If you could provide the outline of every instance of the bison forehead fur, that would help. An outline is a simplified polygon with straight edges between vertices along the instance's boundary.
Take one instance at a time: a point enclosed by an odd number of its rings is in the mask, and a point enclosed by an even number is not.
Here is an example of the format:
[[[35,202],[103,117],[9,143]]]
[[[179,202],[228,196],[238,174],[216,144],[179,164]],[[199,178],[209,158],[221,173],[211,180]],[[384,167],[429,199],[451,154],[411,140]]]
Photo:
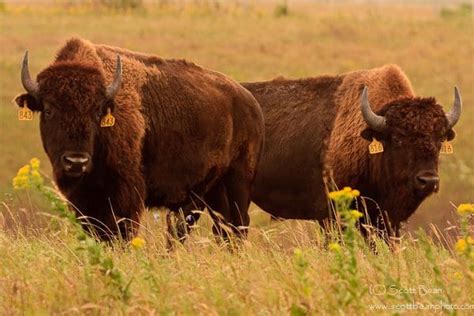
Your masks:
[[[394,128],[404,132],[405,134],[422,135],[427,135],[442,134],[446,133],[447,121],[445,114],[441,106],[437,104],[435,98],[425,98],[416,97],[412,98],[402,98],[392,101],[385,105],[380,114],[386,117],[388,124]]]
[[[98,67],[81,61],[65,61],[63,62],[56,62],[38,75],[38,80],[40,87],[41,96],[44,96],[43,102],[48,102],[55,105],[61,106],[61,110],[66,111],[73,107],[80,113],[86,113],[90,111],[101,102],[105,102],[105,83],[103,75]]]
[[[189,203],[192,196],[205,200],[223,214],[225,219],[235,226],[248,226],[249,193],[263,145],[263,116],[257,102],[251,94],[237,83],[223,75],[181,60],[167,60],[114,47],[93,44],[82,39],[72,38],[60,50],[55,61],[38,75],[38,83],[29,79],[24,89],[39,87],[38,93],[20,95],[16,100],[19,105],[41,112],[40,128],[44,147],[53,165],[56,181],[79,214],[88,216],[92,224],[100,227],[97,232],[104,238],[119,234],[130,237],[135,233],[144,207],[164,206],[176,209]],[[80,150],[91,157],[92,163],[80,177],[69,177],[62,169],[59,161],[67,165],[71,161],[87,161],[87,159],[67,156],[64,163],[64,152],[76,152]],[[104,114],[108,107],[116,118],[114,127],[100,128],[98,114]],[[110,97],[108,87],[113,82],[121,82],[120,89]],[[56,110],[53,117],[47,118],[52,109]],[[226,205],[215,201],[229,201]],[[126,219],[117,224],[120,218]]]

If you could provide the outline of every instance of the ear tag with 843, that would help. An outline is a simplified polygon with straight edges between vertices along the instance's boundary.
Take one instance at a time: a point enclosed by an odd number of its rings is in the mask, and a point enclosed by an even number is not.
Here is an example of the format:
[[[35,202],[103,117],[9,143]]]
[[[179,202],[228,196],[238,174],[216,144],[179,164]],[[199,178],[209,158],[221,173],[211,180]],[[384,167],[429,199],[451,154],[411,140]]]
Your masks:
[[[29,121],[33,120],[33,111],[32,111],[25,105],[19,109],[18,112],[18,120],[23,121]]]
[[[100,126],[103,127],[111,127],[115,125],[115,118],[112,114],[110,108],[107,109],[107,114],[101,119]]]

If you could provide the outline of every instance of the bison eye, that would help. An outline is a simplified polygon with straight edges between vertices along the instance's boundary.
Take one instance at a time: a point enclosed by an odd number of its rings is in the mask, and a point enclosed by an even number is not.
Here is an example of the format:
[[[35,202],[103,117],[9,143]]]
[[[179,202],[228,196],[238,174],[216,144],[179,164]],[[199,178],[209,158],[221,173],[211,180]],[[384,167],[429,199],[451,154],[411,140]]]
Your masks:
[[[43,112],[45,116],[45,118],[50,118],[52,115],[52,111],[49,109],[44,109]]]
[[[393,136],[392,139],[392,143],[396,146],[401,146],[403,143],[401,139],[399,137]]]

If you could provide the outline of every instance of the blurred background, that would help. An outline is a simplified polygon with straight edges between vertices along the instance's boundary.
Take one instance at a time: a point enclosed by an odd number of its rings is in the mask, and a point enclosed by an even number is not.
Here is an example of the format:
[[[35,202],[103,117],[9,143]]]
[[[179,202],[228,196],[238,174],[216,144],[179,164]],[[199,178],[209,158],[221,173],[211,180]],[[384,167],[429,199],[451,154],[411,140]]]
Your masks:
[[[16,95],[23,92],[20,81],[20,62],[26,49],[30,51],[30,71],[35,75],[53,61],[56,52],[70,36],[79,36],[92,41],[157,55],[166,58],[184,58],[200,65],[226,74],[239,81],[268,80],[281,75],[290,78],[310,77],[325,74],[336,74],[394,63],[399,65],[408,75],[417,94],[421,96],[433,96],[449,110],[453,101],[453,85],[461,87],[464,107],[462,117],[456,128],[457,136],[453,143],[454,155],[441,155],[441,188],[439,193],[427,199],[405,227],[409,231],[421,227],[427,228],[433,223],[443,229],[449,229],[456,219],[453,205],[474,201],[474,136],[473,43],[474,37],[472,3],[463,1],[444,0],[390,1],[386,0],[332,1],[291,0],[285,1],[230,0],[226,1],[187,0],[70,0],[0,1],[0,203],[0,212],[17,212],[26,225],[34,225],[38,217],[32,216],[49,208],[32,195],[13,192],[11,181],[18,169],[34,157],[38,157],[46,174],[50,174],[50,166],[41,144],[37,117],[31,122],[17,121],[17,110],[12,101]],[[254,207],[252,211],[252,226],[270,225],[269,216]]]

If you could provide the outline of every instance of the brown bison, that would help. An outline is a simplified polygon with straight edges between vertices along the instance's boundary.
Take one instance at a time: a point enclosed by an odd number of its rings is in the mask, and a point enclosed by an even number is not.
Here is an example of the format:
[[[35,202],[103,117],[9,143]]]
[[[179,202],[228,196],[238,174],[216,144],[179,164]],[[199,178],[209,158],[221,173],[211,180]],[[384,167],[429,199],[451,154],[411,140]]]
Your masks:
[[[51,162],[57,184],[79,214],[86,216],[95,227],[100,238],[107,239],[119,235],[128,239],[136,233],[144,206],[153,207],[164,206],[176,211],[183,205],[189,205],[192,197],[202,200],[213,209],[221,213],[224,220],[235,227],[246,227],[249,223],[248,210],[250,189],[262,151],[264,128],[262,112],[257,102],[251,94],[237,83],[223,75],[182,60],[167,60],[114,47],[93,44],[81,39],[71,39],[60,50],[54,62],[37,76],[37,81],[29,76],[28,55],[24,57],[20,79],[27,93],[16,97],[17,104],[40,113],[40,127],[43,146]],[[104,117],[110,119],[109,113],[115,117],[115,123],[102,124]]]
[[[447,115],[434,98],[416,97],[406,76],[397,66],[389,65],[380,68],[349,73],[337,76],[326,76],[297,80],[276,79],[272,81],[242,84],[256,97],[264,113],[266,128],[266,140],[263,158],[253,187],[252,200],[275,218],[324,220],[329,217],[326,179],[332,179],[337,187],[350,186],[360,190],[367,205],[368,218],[363,219],[392,234],[398,235],[401,223],[409,218],[424,199],[439,189],[438,160],[442,141],[454,139],[453,127],[461,115],[461,98],[456,88],[453,108]],[[369,155],[368,145],[374,138],[383,144],[383,153]]]

